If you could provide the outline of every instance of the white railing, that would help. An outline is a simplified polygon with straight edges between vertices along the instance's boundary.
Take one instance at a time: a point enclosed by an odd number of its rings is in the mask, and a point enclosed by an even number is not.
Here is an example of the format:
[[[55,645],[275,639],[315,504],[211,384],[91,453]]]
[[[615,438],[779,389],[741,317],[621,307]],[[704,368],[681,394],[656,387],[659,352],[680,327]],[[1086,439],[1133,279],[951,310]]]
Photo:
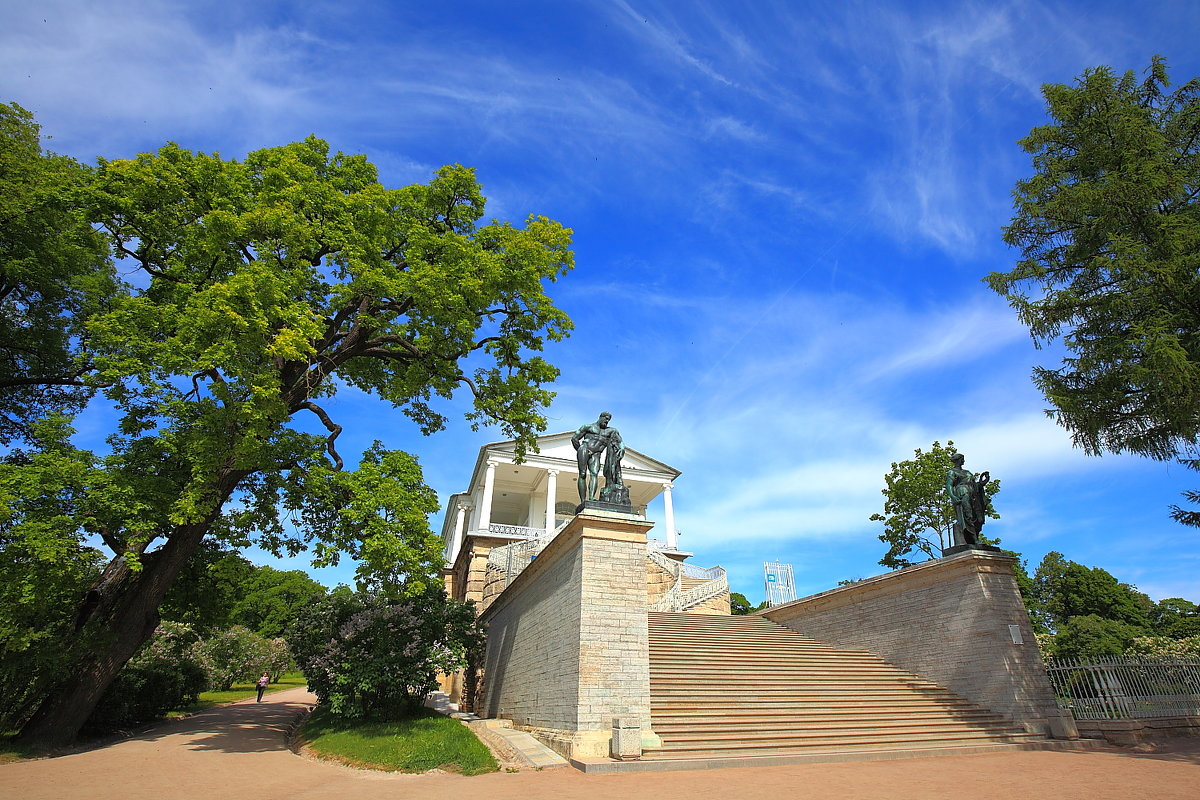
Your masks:
[[[723,574],[718,578],[705,582],[685,591],[678,592],[678,611],[683,611],[701,604],[728,591],[729,587],[727,577]]]
[[[712,598],[728,591],[729,587],[726,571],[720,566],[704,568],[691,565],[671,559],[653,550],[649,550],[647,554],[649,560],[663,569],[675,579],[673,585],[651,609],[655,611],[681,612],[701,604]],[[685,590],[682,585],[685,577],[703,582]]]
[[[531,538],[494,548],[489,552],[487,565],[488,569],[494,569],[502,573],[503,588],[507,588],[519,573],[525,569],[545,546],[547,542],[541,539]]]
[[[722,567],[718,566],[706,568],[695,566],[682,561],[680,566],[684,575],[691,578],[695,578],[703,580],[716,580],[725,577],[726,573]]]
[[[488,532],[492,534],[517,537],[528,539],[543,538],[546,534],[546,528],[536,528],[523,526],[492,523],[488,525]]]
[[[681,592],[680,585],[677,581],[664,595],[662,598],[651,607],[651,611],[666,612],[676,612],[681,610],[680,605],[680,598]]]
[[[648,550],[647,555],[649,560],[662,568],[678,581],[680,575],[680,562],[674,560],[662,555],[661,553],[653,550]]]

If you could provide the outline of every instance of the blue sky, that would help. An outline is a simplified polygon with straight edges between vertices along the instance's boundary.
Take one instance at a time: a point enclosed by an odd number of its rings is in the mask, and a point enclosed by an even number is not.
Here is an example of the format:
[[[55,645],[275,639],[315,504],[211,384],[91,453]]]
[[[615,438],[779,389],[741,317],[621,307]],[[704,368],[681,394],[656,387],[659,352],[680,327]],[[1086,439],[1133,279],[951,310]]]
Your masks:
[[[1173,524],[1166,509],[1200,479],[1177,466],[1128,457],[1086,458],[1047,417],[1028,375],[1033,364],[1055,364],[1055,350],[1037,351],[1004,302],[980,278],[1015,262],[999,235],[1011,215],[1011,187],[1032,169],[1015,141],[1046,119],[1038,88],[1102,64],[1142,71],[1156,52],[1166,56],[1177,83],[1200,74],[1200,5],[1193,1],[1128,2],[534,2],[10,2],[0,9],[0,98],[34,110],[52,149],[89,161],[154,150],[168,140],[231,157],[316,134],[345,152],[366,152],[390,187],[427,179],[437,166],[455,161],[475,167],[489,199],[489,215],[515,221],[541,213],[574,228],[577,268],[551,291],[577,325],[574,336],[548,353],[563,370],[549,430],[570,430],[608,408],[628,444],[684,471],[675,488],[676,521],[697,564],[726,566],[734,589],[761,600],[763,560],[791,562],[801,595],[879,572],[881,488],[889,465],[936,440],[954,439],[971,469],[989,469],[1003,484],[989,532],[1036,564],[1049,549],[1108,571],[1155,597],[1200,598],[1200,532]],[[441,498],[465,488],[478,446],[499,437],[455,420],[447,431],[425,439],[392,408],[347,391],[327,406],[346,426],[344,454],[375,439],[417,453]],[[99,410],[82,421],[84,438],[107,417]],[[326,584],[350,579],[348,568],[317,574]]]

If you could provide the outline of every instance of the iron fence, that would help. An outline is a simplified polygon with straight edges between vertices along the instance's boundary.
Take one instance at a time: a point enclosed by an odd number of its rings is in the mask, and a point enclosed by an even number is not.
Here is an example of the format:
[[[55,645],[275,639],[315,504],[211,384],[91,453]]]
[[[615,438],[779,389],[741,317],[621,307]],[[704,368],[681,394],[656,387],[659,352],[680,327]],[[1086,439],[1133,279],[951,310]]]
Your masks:
[[[1049,660],[1046,666],[1059,706],[1070,710],[1075,719],[1106,719],[1159,717],[1200,714],[1200,658],[1190,657],[1113,656],[1085,659],[1062,658]]]

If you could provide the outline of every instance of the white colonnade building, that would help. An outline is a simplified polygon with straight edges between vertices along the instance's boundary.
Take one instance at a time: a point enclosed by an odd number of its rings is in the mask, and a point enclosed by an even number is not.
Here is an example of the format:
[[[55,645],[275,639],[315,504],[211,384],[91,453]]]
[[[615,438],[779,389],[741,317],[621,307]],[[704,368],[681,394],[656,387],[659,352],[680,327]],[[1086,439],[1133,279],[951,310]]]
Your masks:
[[[579,502],[577,460],[571,441],[574,431],[538,437],[538,452],[528,452],[523,463],[516,463],[515,442],[510,439],[481,447],[467,489],[449,496],[441,531],[445,543],[446,583],[451,596],[483,603],[488,557],[494,549],[521,542],[546,543],[562,525],[574,517]],[[634,514],[655,523],[649,534],[651,549],[675,561],[682,561],[692,554],[679,550],[679,533],[676,528],[672,490],[680,471],[627,446],[622,462],[623,482],[628,487]]]

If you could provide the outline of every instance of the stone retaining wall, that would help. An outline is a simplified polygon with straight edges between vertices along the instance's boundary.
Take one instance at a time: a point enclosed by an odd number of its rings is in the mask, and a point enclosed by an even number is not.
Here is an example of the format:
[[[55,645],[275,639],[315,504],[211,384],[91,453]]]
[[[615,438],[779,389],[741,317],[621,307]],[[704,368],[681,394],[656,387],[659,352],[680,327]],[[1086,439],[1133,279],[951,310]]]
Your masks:
[[[840,587],[760,612],[764,617],[816,639],[841,648],[869,650],[901,668],[942,685],[978,705],[1005,714],[1032,731],[1071,739],[1076,735],[1071,718],[1058,708],[1012,572],[1013,557],[986,551],[967,551]]]
[[[1150,741],[1156,741],[1180,736],[1195,737],[1200,736],[1200,716],[1186,716],[1182,716],[1136,719],[1087,719],[1075,720],[1080,736],[1087,738],[1104,739],[1109,743],[1120,746],[1131,746]]]

